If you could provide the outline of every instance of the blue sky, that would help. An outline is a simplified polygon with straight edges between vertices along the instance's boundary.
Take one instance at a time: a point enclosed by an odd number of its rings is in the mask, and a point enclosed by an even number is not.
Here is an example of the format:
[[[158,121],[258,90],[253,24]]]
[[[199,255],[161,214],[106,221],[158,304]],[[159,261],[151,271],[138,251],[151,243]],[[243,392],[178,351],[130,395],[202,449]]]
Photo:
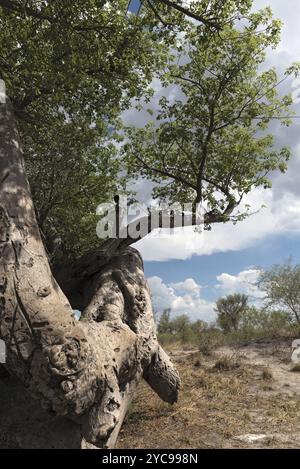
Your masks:
[[[133,12],[135,12],[139,9],[140,5],[140,0],[131,0],[129,4],[129,10]]]
[[[209,300],[214,300],[216,296],[216,292],[214,287],[217,276],[225,272],[235,276],[240,272],[250,268],[256,267],[267,268],[277,263],[283,263],[291,256],[294,263],[300,263],[300,233],[295,235],[275,236],[270,236],[251,247],[243,250],[225,252],[199,256],[195,255],[189,259],[183,260],[174,260],[162,262],[156,261],[152,261],[145,262],[145,273],[147,277],[159,276],[167,283],[179,282],[187,278],[191,277],[199,284],[204,286],[205,292],[205,298]]]
[[[253,285],[258,275],[257,267],[267,268],[276,263],[283,263],[290,255],[295,263],[300,263],[300,120],[296,120],[290,128],[281,128],[278,122],[273,123],[271,130],[275,137],[277,145],[290,145],[293,155],[287,174],[275,174],[273,178],[273,188],[267,191],[257,190],[250,194],[246,202],[250,203],[254,211],[263,204],[267,206],[248,219],[234,226],[230,224],[214,226],[212,232],[197,234],[186,228],[184,232],[178,232],[166,239],[148,237],[136,245],[145,259],[145,271],[152,291],[154,307],[159,312],[165,307],[171,307],[173,315],[186,313],[194,319],[214,320],[214,301],[220,296],[235,292],[242,292],[250,295],[251,300],[258,303],[262,293]],[[300,0],[254,0],[254,10],[271,5],[274,15],[283,21],[282,39],[277,49],[268,51],[265,68],[276,67],[280,79],[286,68],[294,62],[300,60],[299,24],[300,18]],[[288,81],[280,91],[284,94],[292,92],[294,97],[294,110],[300,116],[300,80]],[[124,118],[129,124],[142,125],[146,118],[144,113],[139,114],[134,110],[128,110]],[[142,198],[147,199],[149,191],[147,184],[142,183],[139,189]],[[156,97],[153,106],[157,105],[158,98],[164,93],[159,83],[155,82]],[[130,8],[134,9],[139,2],[134,0]]]
[[[194,255],[190,259],[178,260],[145,262],[145,273],[152,289],[154,308],[159,312],[163,309],[162,306],[171,307],[173,315],[187,314],[193,319],[203,319],[209,321],[214,320],[214,302],[221,296],[232,293],[239,292],[248,294],[251,302],[259,304],[259,292],[252,292],[249,282],[255,281],[257,277],[256,273],[258,267],[264,269],[268,268],[274,264],[284,262],[291,256],[293,263],[300,263],[300,234],[290,234],[288,235],[270,236],[248,248],[241,250],[216,253],[209,255]],[[178,288],[178,284],[187,280],[192,278],[196,286],[194,290]],[[179,303],[179,309],[172,308],[173,303],[178,304],[178,298],[184,298]],[[196,285],[201,287],[197,291]],[[163,302],[164,297],[167,303]]]

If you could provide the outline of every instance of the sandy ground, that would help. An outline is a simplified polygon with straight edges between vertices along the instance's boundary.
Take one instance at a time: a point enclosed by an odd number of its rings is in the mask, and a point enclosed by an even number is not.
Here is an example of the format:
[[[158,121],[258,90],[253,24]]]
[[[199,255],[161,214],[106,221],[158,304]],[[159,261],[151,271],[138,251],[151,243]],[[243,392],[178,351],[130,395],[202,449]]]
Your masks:
[[[291,349],[285,345],[259,343],[237,349],[221,348],[211,356],[205,357],[192,350],[173,350],[172,354],[182,378],[182,389],[179,402],[173,406],[161,403],[146,385],[141,385],[123,429],[119,442],[119,447],[126,448],[262,448],[300,448],[300,373],[291,371]]]
[[[180,346],[173,347],[170,353],[180,373],[182,384],[179,402],[172,406],[162,402],[145,383],[141,384],[124,423],[118,443],[118,448],[300,448],[300,372],[292,372],[290,359],[291,353],[289,346],[270,343],[258,343],[239,348],[221,348],[206,357],[195,350],[184,349]],[[0,368],[0,448],[51,447],[51,438],[59,432],[71,435],[68,447],[75,448],[80,444],[73,424],[65,418],[59,419],[42,412],[16,381],[2,374]]]

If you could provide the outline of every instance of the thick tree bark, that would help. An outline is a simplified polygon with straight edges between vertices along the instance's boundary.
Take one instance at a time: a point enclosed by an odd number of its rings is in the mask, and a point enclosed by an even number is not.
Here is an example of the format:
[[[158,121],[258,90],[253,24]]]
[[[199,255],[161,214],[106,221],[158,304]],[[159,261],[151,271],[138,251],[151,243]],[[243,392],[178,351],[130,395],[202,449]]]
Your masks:
[[[140,379],[144,377],[161,398],[171,403],[176,402],[179,386],[179,376],[157,341],[148,285],[144,277],[142,261],[138,252],[131,248],[120,250],[115,248],[101,252],[90,258],[92,264],[63,284],[63,272],[57,272],[57,278],[63,287],[64,293],[51,272],[36,220],[29,188],[25,173],[22,151],[11,104],[0,104],[0,336],[7,344],[7,370],[19,378],[29,393],[38,399],[44,409],[57,415],[70,417],[80,428],[80,433],[87,441],[100,447],[113,447],[132,395]],[[77,322],[73,315],[72,306],[80,307],[83,312],[81,321]],[[70,295],[71,305],[66,298]]]

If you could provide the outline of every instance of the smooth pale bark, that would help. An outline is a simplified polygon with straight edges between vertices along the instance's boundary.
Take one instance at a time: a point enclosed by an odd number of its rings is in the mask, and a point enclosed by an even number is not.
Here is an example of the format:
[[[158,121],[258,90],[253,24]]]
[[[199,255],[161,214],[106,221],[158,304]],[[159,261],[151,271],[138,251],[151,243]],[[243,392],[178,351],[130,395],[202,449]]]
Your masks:
[[[0,336],[7,344],[7,369],[19,378],[25,387],[41,404],[43,408],[55,414],[68,416],[79,426],[81,435],[89,442],[101,447],[113,447],[116,440],[130,400],[139,381],[143,376],[161,398],[171,403],[176,402],[179,386],[179,377],[167,356],[158,345],[153,318],[149,288],[144,277],[142,261],[138,252],[132,248],[116,249],[116,245],[90,257],[90,264],[76,274],[70,283],[76,279],[77,299],[72,298],[72,305],[80,305],[83,310],[82,320],[78,322],[74,319],[72,307],[65,293],[69,296],[66,284],[62,290],[52,274],[36,221],[34,209],[25,172],[22,150],[12,108],[9,102],[0,105]],[[59,283],[64,284],[63,272],[56,272]]]

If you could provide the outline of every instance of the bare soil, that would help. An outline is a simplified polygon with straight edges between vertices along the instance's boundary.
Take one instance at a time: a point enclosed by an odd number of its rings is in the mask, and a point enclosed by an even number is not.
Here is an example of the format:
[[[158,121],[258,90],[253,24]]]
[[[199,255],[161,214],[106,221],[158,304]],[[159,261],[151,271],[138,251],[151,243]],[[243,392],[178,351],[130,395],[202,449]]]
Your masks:
[[[163,403],[146,384],[142,383],[139,387],[120,434],[118,448],[300,448],[300,373],[291,371],[291,352],[289,344],[257,343],[239,348],[220,348],[208,356],[204,356],[191,347],[173,346],[169,352],[178,368],[182,382],[179,402],[173,406]],[[0,370],[0,448],[34,448],[57,447],[57,433],[72,435],[67,447],[74,448],[80,447],[80,436],[72,422],[64,418],[58,419],[42,411],[19,383]]]
[[[291,371],[290,357],[292,352],[287,344],[258,343],[239,348],[220,348],[209,356],[204,356],[193,350],[184,350],[180,348],[170,351],[176,363],[182,380],[182,387],[179,402],[173,406],[162,403],[146,385],[141,384],[120,435],[118,446],[122,448],[300,448],[300,373]]]

